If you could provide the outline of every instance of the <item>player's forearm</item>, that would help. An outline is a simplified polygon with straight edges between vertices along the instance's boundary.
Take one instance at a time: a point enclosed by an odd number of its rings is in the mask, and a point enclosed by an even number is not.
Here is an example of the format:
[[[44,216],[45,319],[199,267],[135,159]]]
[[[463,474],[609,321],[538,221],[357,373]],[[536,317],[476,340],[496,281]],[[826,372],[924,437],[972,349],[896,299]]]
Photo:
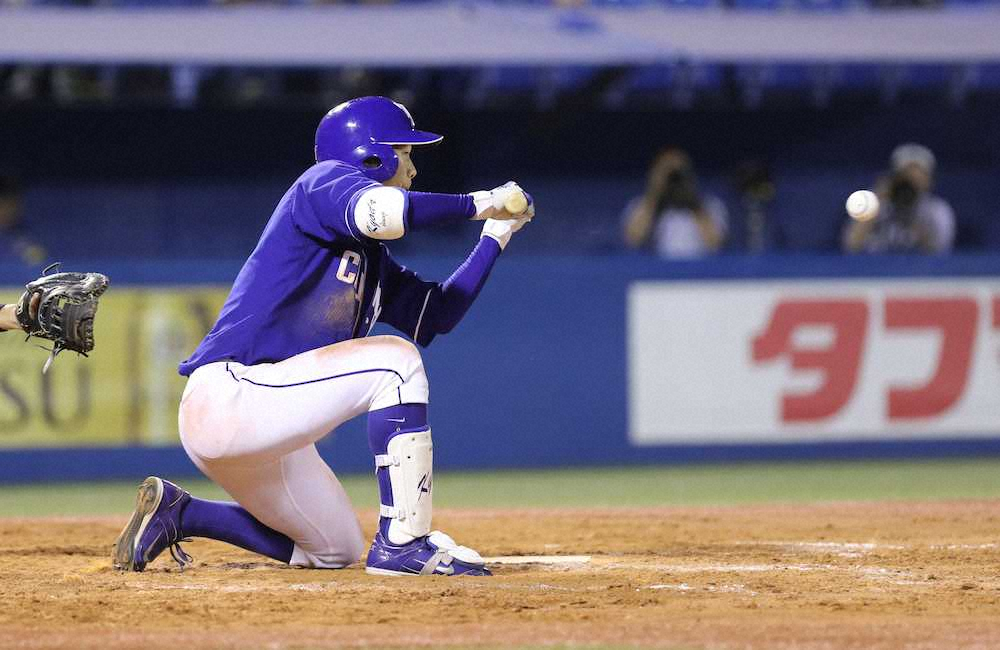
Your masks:
[[[721,246],[723,241],[723,234],[721,230],[712,220],[708,213],[702,210],[697,210],[695,214],[696,221],[703,241],[707,249],[714,251],[718,250]]]
[[[9,330],[20,329],[20,326],[16,318],[15,311],[15,305],[11,304],[0,306],[0,331],[5,331]]]
[[[407,230],[418,230],[448,224],[452,224],[467,221],[477,214],[472,196],[468,194],[450,194],[415,192],[408,192]]]
[[[446,333],[452,330],[464,316],[482,289],[501,251],[499,243],[491,237],[483,236],[466,260],[440,287],[434,294],[427,310],[436,333]]]
[[[645,201],[641,201],[632,211],[627,217],[624,231],[625,241],[628,246],[634,248],[639,248],[643,246],[648,242],[652,229],[654,217],[653,210]]]

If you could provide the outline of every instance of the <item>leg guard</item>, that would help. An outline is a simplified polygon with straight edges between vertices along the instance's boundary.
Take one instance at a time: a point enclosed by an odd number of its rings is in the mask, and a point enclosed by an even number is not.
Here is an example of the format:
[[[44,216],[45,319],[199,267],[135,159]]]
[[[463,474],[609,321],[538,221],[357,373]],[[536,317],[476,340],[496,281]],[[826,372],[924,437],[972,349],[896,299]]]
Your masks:
[[[394,543],[404,543],[414,538],[425,536],[431,531],[432,501],[432,448],[431,429],[398,433],[388,441],[386,454],[375,456],[376,471],[388,471],[391,488],[392,504],[380,504],[380,515],[390,519],[388,537]]]

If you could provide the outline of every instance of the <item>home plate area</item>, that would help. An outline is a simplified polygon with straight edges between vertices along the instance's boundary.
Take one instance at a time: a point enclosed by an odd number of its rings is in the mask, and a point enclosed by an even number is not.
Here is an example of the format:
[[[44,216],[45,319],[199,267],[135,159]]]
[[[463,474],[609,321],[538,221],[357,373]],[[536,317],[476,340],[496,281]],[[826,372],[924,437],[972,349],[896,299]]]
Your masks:
[[[197,561],[182,573],[166,558],[158,558],[144,574],[119,574],[110,568],[109,549],[122,523],[116,519],[0,519],[0,625],[5,647],[103,648],[154,647],[455,647],[516,648],[541,646],[703,648],[1000,648],[1000,555],[997,543],[1000,504],[992,501],[959,502],[844,503],[819,505],[635,509],[440,510],[434,524],[487,556],[495,574],[492,578],[391,578],[366,575],[360,566],[338,571],[296,570],[217,543],[197,539],[185,546]],[[361,512],[362,521],[375,521],[374,512]]]

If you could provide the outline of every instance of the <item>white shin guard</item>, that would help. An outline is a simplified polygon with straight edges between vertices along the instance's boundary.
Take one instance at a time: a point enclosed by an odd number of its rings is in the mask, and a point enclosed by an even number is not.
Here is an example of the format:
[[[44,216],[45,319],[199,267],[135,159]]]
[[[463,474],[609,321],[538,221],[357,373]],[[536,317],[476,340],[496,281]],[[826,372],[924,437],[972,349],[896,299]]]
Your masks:
[[[392,506],[380,504],[380,515],[392,519],[389,525],[389,543],[402,544],[431,533],[432,501],[432,464],[433,460],[431,430],[427,428],[423,430],[398,434],[389,441],[386,455],[375,455],[376,468],[388,467],[393,502]]]

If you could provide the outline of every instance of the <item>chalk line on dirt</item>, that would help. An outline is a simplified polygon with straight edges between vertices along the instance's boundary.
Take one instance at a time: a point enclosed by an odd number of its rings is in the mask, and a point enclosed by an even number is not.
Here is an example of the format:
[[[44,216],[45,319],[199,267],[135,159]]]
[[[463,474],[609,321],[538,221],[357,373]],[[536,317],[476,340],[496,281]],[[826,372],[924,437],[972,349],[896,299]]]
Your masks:
[[[591,556],[583,555],[568,555],[564,556],[552,555],[548,556],[540,555],[526,555],[522,556],[500,556],[484,558],[484,561],[488,564],[513,565],[533,564],[546,565],[562,565],[585,564],[591,562]]]

